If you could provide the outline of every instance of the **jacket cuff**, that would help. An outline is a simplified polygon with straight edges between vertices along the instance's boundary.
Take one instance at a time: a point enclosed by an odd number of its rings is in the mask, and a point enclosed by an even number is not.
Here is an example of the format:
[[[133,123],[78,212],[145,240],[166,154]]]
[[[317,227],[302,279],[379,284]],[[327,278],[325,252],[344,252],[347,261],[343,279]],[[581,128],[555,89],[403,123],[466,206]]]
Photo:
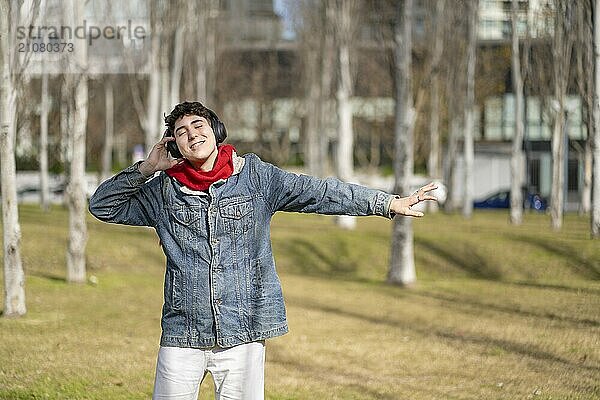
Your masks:
[[[143,174],[139,171],[139,166],[143,161],[139,161],[134,164],[123,170],[129,182],[133,186],[140,186],[153,176],[148,177]]]
[[[385,217],[389,219],[393,219],[396,214],[391,212],[390,208],[392,200],[396,199],[396,196],[382,192],[381,191],[378,195],[376,210],[378,214]]]

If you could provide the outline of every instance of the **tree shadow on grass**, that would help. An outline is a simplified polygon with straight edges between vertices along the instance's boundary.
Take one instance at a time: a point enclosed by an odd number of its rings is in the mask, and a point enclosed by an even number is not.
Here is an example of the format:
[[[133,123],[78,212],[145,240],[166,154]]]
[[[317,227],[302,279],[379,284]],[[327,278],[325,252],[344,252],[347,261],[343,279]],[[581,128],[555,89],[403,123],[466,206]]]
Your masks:
[[[451,329],[435,328],[423,326],[424,327],[418,327],[408,321],[403,322],[395,320],[367,315],[333,306],[321,304],[311,299],[301,298],[287,297],[285,302],[296,307],[311,310],[317,310],[326,313],[330,313],[344,317],[354,318],[370,324],[375,324],[404,329],[424,337],[433,336],[452,342],[458,343],[462,345],[467,344],[482,346],[493,346],[501,349],[509,353],[518,354],[542,361],[547,361],[559,363],[568,366],[593,371],[600,371],[600,367],[584,365],[564,358],[543,350],[534,345],[515,342],[509,340],[492,338],[487,336],[461,332]]]
[[[278,364],[287,367],[296,372],[299,376],[303,376],[328,386],[342,385],[338,377],[350,378],[353,382],[365,382],[370,380],[370,373],[349,373],[344,369],[343,364],[339,364],[341,368],[333,368],[330,366],[320,365],[315,362],[311,363],[307,363],[285,355],[273,348],[269,350],[270,356],[269,363]],[[361,395],[384,400],[392,400],[398,398],[396,394],[383,393],[372,386],[366,384],[356,383],[349,383],[342,386],[350,388],[360,391]]]
[[[529,310],[525,310],[518,307],[513,307],[501,304],[486,303],[462,297],[441,294],[432,292],[422,291],[410,291],[407,295],[417,296],[439,300],[445,303],[443,307],[452,307],[460,311],[468,311],[469,309],[486,310],[518,315],[524,317],[532,317],[542,319],[546,319],[580,325],[596,327],[600,326],[600,321],[586,318],[577,318],[569,316],[560,315],[550,312],[538,312]]]
[[[280,247],[292,261],[292,265],[288,270],[292,273],[298,273],[307,276],[330,278],[341,278],[354,281],[365,281],[357,276],[358,264],[348,256],[348,245],[345,241],[331,238],[335,251],[333,252],[327,252],[324,246],[318,246],[308,240],[300,239],[282,243]]]
[[[523,281],[518,281],[516,282],[506,282],[507,285],[512,285],[543,289],[559,290],[568,292],[581,293],[586,293],[596,295],[600,295],[600,289],[591,288],[585,287],[569,286],[565,285],[549,284],[533,282]]]
[[[432,240],[421,238],[415,238],[415,244],[422,247],[426,250],[448,261],[459,268],[465,271],[472,277],[480,279],[484,279],[497,281],[502,279],[502,273],[499,267],[491,263],[488,259],[480,254],[474,246],[463,248],[465,249],[451,248],[446,248]]]
[[[34,270],[30,270],[29,272],[28,270],[28,275],[33,276],[40,278],[46,279],[51,281],[65,283],[67,282],[65,277],[59,276],[56,275],[45,271]]]
[[[582,277],[595,280],[600,280],[600,261],[593,261],[582,256],[580,252],[568,245],[557,241],[549,241],[544,238],[513,234],[507,234],[506,237],[514,241],[528,243],[554,255],[564,258],[568,261],[566,265],[574,271],[574,272]]]

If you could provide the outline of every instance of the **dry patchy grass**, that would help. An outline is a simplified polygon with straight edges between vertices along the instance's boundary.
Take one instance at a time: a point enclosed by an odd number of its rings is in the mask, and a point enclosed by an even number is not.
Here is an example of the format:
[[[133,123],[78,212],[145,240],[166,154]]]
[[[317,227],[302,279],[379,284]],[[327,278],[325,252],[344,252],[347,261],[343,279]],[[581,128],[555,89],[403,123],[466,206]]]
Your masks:
[[[510,227],[505,213],[476,213],[469,222],[456,215],[430,215],[414,223],[418,284],[409,290],[384,284],[388,262],[391,223],[381,218],[360,218],[356,232],[337,229],[331,217],[277,214],[271,231],[288,310],[291,334],[267,342],[266,392],[268,399],[581,399],[600,398],[600,311],[600,245],[587,237],[588,220],[568,215],[563,233],[551,233],[547,216],[528,214],[524,226]],[[98,277],[98,285],[68,285],[64,280],[67,213],[60,208],[46,214],[33,207],[21,208],[24,265],[26,269],[28,314],[21,319],[0,319],[0,399],[141,399],[150,397],[159,336],[164,262],[155,234],[149,229],[113,226],[89,219],[88,274]],[[209,379],[203,384],[200,399],[212,399]]]

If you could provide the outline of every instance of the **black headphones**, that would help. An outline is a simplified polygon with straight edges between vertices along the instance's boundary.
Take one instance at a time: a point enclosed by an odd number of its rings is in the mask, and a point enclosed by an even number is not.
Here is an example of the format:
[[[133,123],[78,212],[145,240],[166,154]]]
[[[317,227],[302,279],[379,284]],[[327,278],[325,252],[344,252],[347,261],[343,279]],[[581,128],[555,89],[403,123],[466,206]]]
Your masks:
[[[227,135],[227,131],[224,124],[220,120],[216,113],[209,109],[205,108],[209,115],[209,123],[214,133],[217,145],[221,143],[226,139]],[[168,141],[167,144],[167,149],[170,154],[174,158],[184,158],[180,151],[175,141]],[[174,137],[174,132],[167,129],[163,135],[167,137]]]

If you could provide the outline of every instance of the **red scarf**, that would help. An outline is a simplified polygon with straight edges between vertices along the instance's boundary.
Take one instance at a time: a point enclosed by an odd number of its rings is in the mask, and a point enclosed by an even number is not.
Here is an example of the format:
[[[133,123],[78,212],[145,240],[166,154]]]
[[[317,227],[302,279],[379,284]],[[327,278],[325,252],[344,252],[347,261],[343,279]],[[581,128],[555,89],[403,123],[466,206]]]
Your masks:
[[[179,182],[189,188],[194,190],[201,191],[207,190],[211,184],[221,179],[226,179],[232,175],[233,171],[233,159],[232,155],[235,149],[232,145],[226,144],[218,147],[218,154],[212,170],[207,172],[195,169],[191,163],[186,160],[170,168],[165,171],[168,175],[174,178]]]

